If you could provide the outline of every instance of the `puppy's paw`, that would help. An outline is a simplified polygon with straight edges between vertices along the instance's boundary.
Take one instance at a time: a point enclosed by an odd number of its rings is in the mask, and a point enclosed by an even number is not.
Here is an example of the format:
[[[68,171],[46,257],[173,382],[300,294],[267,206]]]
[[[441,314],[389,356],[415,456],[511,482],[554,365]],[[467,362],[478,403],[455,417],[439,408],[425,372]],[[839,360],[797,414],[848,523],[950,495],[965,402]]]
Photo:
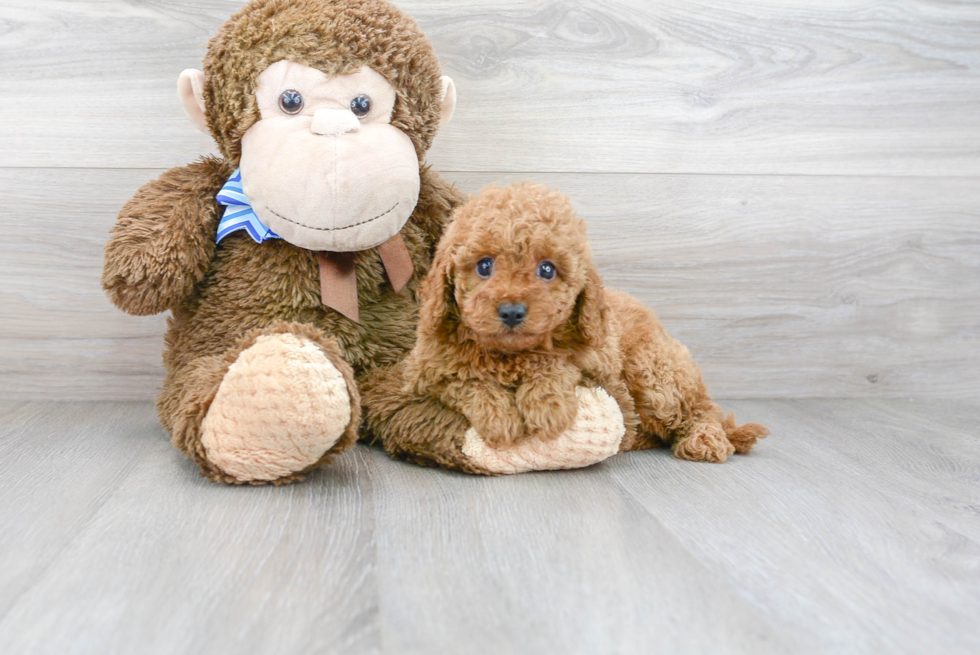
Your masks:
[[[497,407],[495,411],[484,412],[477,415],[466,415],[472,426],[483,438],[488,445],[493,448],[507,448],[517,443],[525,437],[526,431],[523,419],[517,409],[513,407],[508,411]]]
[[[681,459],[696,461],[705,461],[719,463],[726,461],[727,457],[735,452],[735,449],[728,439],[721,425],[708,423],[694,426],[688,434],[676,442],[673,447],[674,455]]]
[[[473,427],[464,436],[463,452],[475,465],[491,473],[510,474],[538,470],[572,469],[588,466],[602,461],[618,452],[626,430],[622,413],[614,399],[601,388],[591,389],[579,387],[574,391],[578,401],[573,425],[550,441],[533,438],[524,439],[515,445],[504,448],[496,448]]]
[[[544,398],[538,399],[530,397],[518,397],[518,405],[522,413],[528,436],[534,438],[545,441],[550,441],[558,438],[562,434],[573,427],[577,415],[579,402],[575,392],[570,388],[567,398],[557,394],[551,394]]]

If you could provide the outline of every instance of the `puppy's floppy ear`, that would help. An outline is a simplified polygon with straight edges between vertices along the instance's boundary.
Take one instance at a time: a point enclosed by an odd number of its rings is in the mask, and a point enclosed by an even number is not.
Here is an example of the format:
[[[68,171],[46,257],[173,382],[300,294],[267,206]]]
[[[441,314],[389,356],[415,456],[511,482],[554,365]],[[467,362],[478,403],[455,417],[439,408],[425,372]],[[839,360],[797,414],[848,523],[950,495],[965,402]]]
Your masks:
[[[433,338],[444,339],[456,331],[459,325],[459,310],[455,300],[455,290],[453,278],[455,271],[448,248],[439,247],[423,289],[423,303],[420,311],[419,338]]]
[[[584,288],[578,295],[573,316],[573,320],[580,340],[592,349],[600,349],[606,339],[608,331],[607,316],[608,309],[605,300],[602,282],[594,265],[590,265],[587,272]]]

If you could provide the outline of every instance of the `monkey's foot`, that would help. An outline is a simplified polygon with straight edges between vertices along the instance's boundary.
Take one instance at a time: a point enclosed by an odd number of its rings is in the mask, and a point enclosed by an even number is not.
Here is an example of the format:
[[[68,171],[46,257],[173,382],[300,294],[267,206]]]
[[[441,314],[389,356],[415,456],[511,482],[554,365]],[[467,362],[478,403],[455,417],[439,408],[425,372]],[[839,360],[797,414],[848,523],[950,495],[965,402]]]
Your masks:
[[[203,422],[201,441],[208,459],[213,465],[240,482],[274,481],[304,470],[316,464],[341,437],[351,422],[351,396],[343,375],[319,346],[306,338],[289,333],[258,335],[253,345],[242,351],[228,369]]]
[[[600,462],[617,453],[625,433],[624,419],[618,404],[605,390],[579,387],[575,391],[578,399],[578,412],[573,426],[553,440],[528,439],[508,448],[491,448],[471,427],[465,434],[462,452],[478,467],[495,474],[510,474],[530,471],[580,468]]]
[[[688,460],[721,463],[726,461],[727,457],[735,452],[735,448],[728,439],[722,426],[717,423],[699,423],[691,428],[689,432],[673,445],[673,452],[676,457]]]

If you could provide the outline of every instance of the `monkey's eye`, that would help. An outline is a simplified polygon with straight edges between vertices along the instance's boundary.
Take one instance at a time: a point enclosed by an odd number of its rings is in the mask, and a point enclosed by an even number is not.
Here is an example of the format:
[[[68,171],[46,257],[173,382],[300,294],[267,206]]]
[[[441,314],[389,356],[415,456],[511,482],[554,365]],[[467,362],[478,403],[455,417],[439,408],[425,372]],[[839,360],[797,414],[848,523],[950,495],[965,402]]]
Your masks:
[[[303,99],[301,94],[295,90],[286,90],[279,96],[279,104],[280,108],[284,113],[291,114],[296,114],[303,108]]]
[[[539,264],[537,273],[540,278],[547,281],[553,280],[557,272],[554,264],[549,261],[544,261]]]
[[[359,118],[363,117],[369,113],[371,109],[371,99],[366,95],[363,94],[356,97],[351,101],[350,106],[351,111]]]
[[[493,271],[494,261],[492,258],[487,257],[482,259],[477,263],[476,268],[477,275],[485,280],[490,277]]]

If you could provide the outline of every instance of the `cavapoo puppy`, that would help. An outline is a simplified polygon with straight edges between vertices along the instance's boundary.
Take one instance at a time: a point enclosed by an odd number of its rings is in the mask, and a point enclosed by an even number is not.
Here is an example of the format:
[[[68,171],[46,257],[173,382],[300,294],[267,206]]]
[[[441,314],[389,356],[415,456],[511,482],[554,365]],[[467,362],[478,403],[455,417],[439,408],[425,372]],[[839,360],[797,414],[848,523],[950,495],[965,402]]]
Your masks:
[[[654,314],[631,296],[602,287],[587,238],[584,221],[575,214],[568,197],[539,184],[522,183],[505,187],[488,187],[457,210],[441,241],[425,286],[417,343],[400,370],[403,393],[435,399],[464,416],[489,447],[505,449],[530,439],[553,440],[571,427],[577,416],[576,386],[601,387],[616,401],[624,417],[625,431],[619,450],[634,450],[669,444],[678,458],[722,463],[733,452],[744,453],[769,432],[762,424],[737,425],[711,399],[688,349],[669,336]]]

